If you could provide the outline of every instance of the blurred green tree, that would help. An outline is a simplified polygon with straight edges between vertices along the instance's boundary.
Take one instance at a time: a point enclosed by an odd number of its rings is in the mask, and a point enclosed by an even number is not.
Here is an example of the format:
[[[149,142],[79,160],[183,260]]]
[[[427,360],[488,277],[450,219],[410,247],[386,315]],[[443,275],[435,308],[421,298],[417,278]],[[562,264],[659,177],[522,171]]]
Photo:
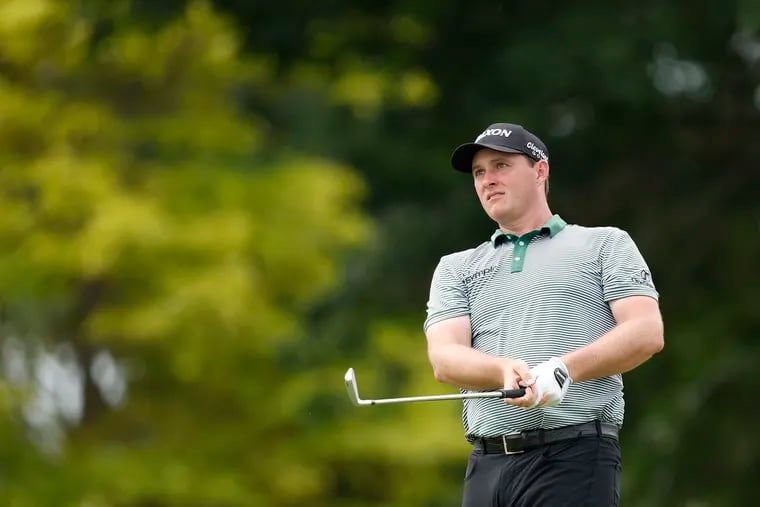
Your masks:
[[[112,505],[271,505],[295,503],[320,491],[319,471],[292,450],[306,445],[295,429],[308,422],[301,410],[324,386],[323,371],[306,371],[298,378],[285,377],[283,350],[304,335],[303,314],[340,281],[340,257],[365,242],[372,224],[359,208],[365,185],[347,167],[284,147],[274,153],[264,148],[269,129],[261,117],[246,114],[243,106],[256,89],[275,87],[267,58],[240,58],[236,27],[203,2],[191,2],[183,13],[152,26],[136,23],[124,2],[105,8],[95,3],[12,0],[0,6],[0,240],[4,248],[0,266],[5,382],[2,387],[0,504],[17,506]]]

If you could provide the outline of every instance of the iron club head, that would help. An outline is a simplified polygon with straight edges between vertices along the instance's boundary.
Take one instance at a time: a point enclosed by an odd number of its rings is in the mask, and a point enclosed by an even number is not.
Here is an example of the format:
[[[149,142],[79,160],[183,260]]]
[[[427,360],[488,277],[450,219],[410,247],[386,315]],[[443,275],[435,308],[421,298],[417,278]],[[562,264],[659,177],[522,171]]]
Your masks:
[[[373,402],[361,400],[359,396],[355,373],[353,368],[349,368],[345,374],[344,378],[349,399],[356,406],[369,405]]]

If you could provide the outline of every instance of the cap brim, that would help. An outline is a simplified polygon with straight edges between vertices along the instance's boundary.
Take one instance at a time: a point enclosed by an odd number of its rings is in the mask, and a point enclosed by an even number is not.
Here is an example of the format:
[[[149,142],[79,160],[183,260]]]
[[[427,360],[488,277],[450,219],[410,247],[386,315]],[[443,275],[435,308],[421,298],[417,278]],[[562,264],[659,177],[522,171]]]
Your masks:
[[[467,143],[461,145],[454,150],[451,157],[451,163],[453,168],[458,171],[466,173],[472,173],[472,160],[476,152],[485,148],[506,153],[524,153],[518,150],[506,147],[495,145],[479,143]]]

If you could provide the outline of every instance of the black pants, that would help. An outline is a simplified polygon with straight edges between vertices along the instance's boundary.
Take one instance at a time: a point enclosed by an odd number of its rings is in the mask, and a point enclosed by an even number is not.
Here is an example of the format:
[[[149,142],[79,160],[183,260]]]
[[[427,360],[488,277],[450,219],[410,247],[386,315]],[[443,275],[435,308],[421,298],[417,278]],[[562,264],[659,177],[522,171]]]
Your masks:
[[[472,451],[465,476],[463,500],[463,507],[613,507],[619,505],[621,458],[619,442],[610,437],[587,436],[533,448],[520,454],[485,454],[479,450]]]

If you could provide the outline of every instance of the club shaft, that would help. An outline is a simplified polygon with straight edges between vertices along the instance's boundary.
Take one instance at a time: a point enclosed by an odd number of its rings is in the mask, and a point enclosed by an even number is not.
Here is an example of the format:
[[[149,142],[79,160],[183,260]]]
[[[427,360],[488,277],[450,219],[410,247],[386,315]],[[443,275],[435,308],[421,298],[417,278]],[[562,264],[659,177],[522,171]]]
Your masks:
[[[495,398],[516,397],[514,396],[505,396],[503,391],[494,391],[490,392],[467,393],[459,394],[435,395],[379,399],[371,400],[361,400],[359,403],[373,405],[430,401],[457,400],[487,398]]]
[[[459,400],[483,398],[515,398],[524,396],[525,392],[525,388],[511,389],[506,389],[483,392],[472,392],[453,394],[435,395],[377,399],[362,399],[359,394],[358,388],[355,375],[353,368],[349,368],[344,376],[344,380],[349,398],[355,406],[361,406],[402,403],[447,400]]]

